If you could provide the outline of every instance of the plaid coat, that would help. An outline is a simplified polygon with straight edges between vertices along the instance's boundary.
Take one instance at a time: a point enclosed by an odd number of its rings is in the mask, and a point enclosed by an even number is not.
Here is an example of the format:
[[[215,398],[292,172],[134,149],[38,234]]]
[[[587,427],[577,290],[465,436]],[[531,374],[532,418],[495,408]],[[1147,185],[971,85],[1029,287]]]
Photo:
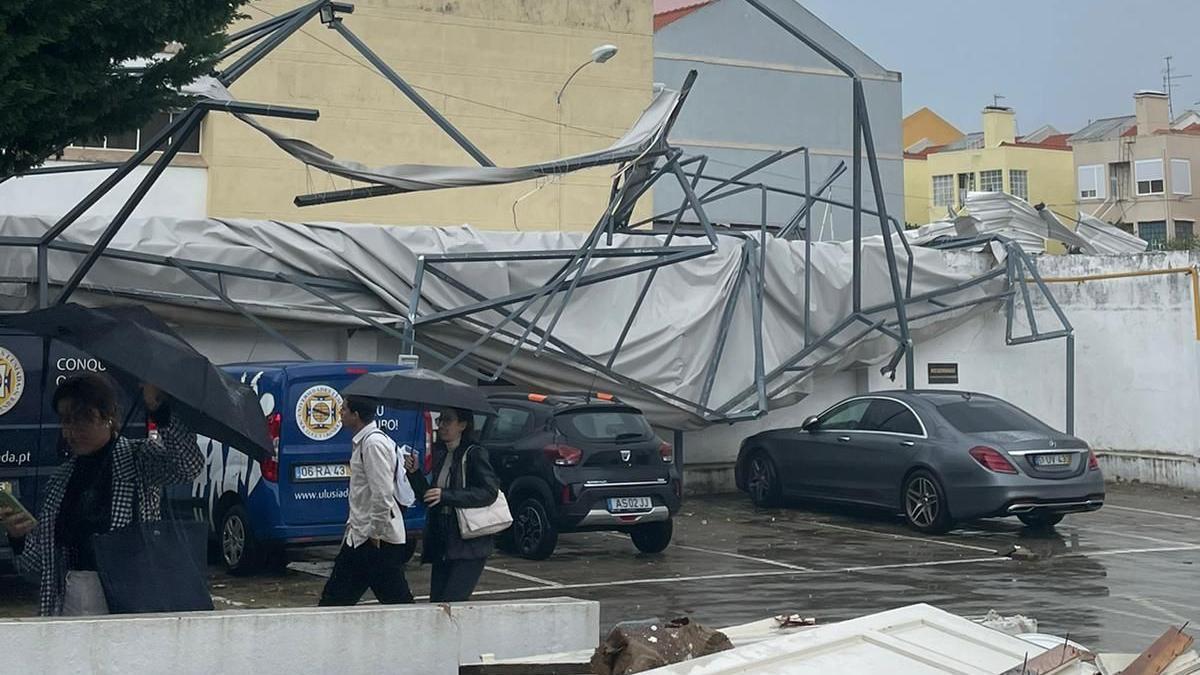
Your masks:
[[[166,485],[191,481],[203,468],[205,460],[194,435],[172,414],[166,428],[160,427],[160,440],[118,438],[112,450],[113,474],[111,520],[110,527],[114,530],[133,523],[135,504],[143,521],[159,520],[161,488]],[[49,480],[36,527],[27,537],[21,553],[16,560],[17,567],[25,576],[40,578],[39,615],[46,616],[61,615],[68,564],[65,548],[55,541],[55,525],[68,483],[75,466],[75,457],[70,457]]]

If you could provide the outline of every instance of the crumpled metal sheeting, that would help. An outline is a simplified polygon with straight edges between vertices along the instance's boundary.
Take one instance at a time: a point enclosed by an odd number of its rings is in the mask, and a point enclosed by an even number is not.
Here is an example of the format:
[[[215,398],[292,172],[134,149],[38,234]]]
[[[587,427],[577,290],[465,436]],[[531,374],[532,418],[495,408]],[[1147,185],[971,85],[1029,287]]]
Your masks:
[[[1090,215],[1080,212],[1077,227],[1077,233],[1091,244],[1097,254],[1104,255],[1115,255],[1145,252],[1148,248],[1148,242],[1115,226]]]

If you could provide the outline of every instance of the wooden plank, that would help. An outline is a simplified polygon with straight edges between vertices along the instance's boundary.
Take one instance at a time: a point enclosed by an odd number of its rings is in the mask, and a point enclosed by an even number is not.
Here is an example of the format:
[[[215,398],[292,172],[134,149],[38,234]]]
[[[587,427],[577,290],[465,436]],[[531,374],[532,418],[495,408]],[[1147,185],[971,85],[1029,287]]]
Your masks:
[[[1194,638],[1183,632],[1183,628],[1172,627],[1161,636],[1135,659],[1133,663],[1121,671],[1120,675],[1160,675],[1169,665],[1192,645]]]
[[[1079,660],[1089,654],[1065,644],[1049,650],[1001,674],[1004,675],[1049,675],[1063,666]]]

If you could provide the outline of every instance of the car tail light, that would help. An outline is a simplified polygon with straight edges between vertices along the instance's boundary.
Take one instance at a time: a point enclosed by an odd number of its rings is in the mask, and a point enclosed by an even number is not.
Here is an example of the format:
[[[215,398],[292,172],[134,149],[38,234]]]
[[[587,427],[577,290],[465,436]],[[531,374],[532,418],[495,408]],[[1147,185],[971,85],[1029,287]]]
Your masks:
[[[365,368],[361,367],[350,367],[346,368],[346,374],[358,375],[362,375],[367,373],[369,371]]]
[[[573,500],[572,493],[570,485],[562,485],[560,503],[565,504],[570,504]]]
[[[269,482],[277,482],[279,475],[278,454],[279,450],[282,419],[281,413],[277,412],[267,418],[268,431],[273,443],[274,455],[266,458],[260,461],[262,477]]]
[[[428,474],[433,472],[433,458],[432,447],[434,443],[434,426],[431,412],[427,411],[423,413],[425,428],[425,452],[423,464],[423,473]]]
[[[582,450],[569,445],[555,443],[544,447],[544,452],[549,459],[556,465],[561,466],[575,466],[579,464],[582,458]]]
[[[970,450],[970,454],[980,465],[989,470],[997,473],[1014,474],[1018,473],[1015,467],[999,452],[992,448],[984,446],[979,446]]]
[[[1098,459],[1093,450],[1089,449],[1088,470],[1099,470],[1100,466],[1098,462]]]
[[[660,441],[659,451],[661,459],[663,463],[672,463],[674,459],[674,450],[672,445],[664,441]]]

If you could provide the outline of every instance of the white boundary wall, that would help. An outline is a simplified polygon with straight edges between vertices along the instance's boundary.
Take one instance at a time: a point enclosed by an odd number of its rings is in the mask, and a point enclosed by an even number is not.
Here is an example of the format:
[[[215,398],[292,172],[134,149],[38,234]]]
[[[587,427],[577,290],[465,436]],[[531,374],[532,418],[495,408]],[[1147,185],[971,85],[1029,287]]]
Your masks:
[[[1076,330],[1076,434],[1093,444],[1108,476],[1200,490],[1200,345],[1197,341],[1191,279],[1187,274],[1162,275],[1048,284]],[[1005,398],[1061,429],[1065,427],[1065,340],[1010,347],[1004,344],[1004,311],[998,310],[977,317],[944,334],[915,345],[917,387],[928,387],[927,366],[930,362],[958,363],[960,385],[936,387],[984,392]],[[762,429],[794,426],[842,397],[856,393],[904,387],[903,374],[896,383],[888,382],[874,366],[856,373],[843,373],[817,379],[814,395],[797,406],[772,412],[764,420],[685,435],[685,458],[693,484],[688,491],[732,489],[731,470],[741,439]],[[1181,252],[1121,256],[1040,256],[1037,263],[1043,277],[1070,277],[1194,267],[1200,264],[1200,254]],[[1036,318],[1043,332],[1059,328],[1048,305],[1035,299]],[[1018,336],[1029,333],[1023,307],[1018,300],[1014,331]]]
[[[0,648],[6,673],[168,673],[179,675],[298,673],[457,675],[460,664],[479,663],[481,654],[493,654],[498,658],[516,658],[552,652],[594,649],[599,633],[599,604],[593,601],[559,598],[543,600],[379,607],[245,610],[117,617],[0,620]]]

